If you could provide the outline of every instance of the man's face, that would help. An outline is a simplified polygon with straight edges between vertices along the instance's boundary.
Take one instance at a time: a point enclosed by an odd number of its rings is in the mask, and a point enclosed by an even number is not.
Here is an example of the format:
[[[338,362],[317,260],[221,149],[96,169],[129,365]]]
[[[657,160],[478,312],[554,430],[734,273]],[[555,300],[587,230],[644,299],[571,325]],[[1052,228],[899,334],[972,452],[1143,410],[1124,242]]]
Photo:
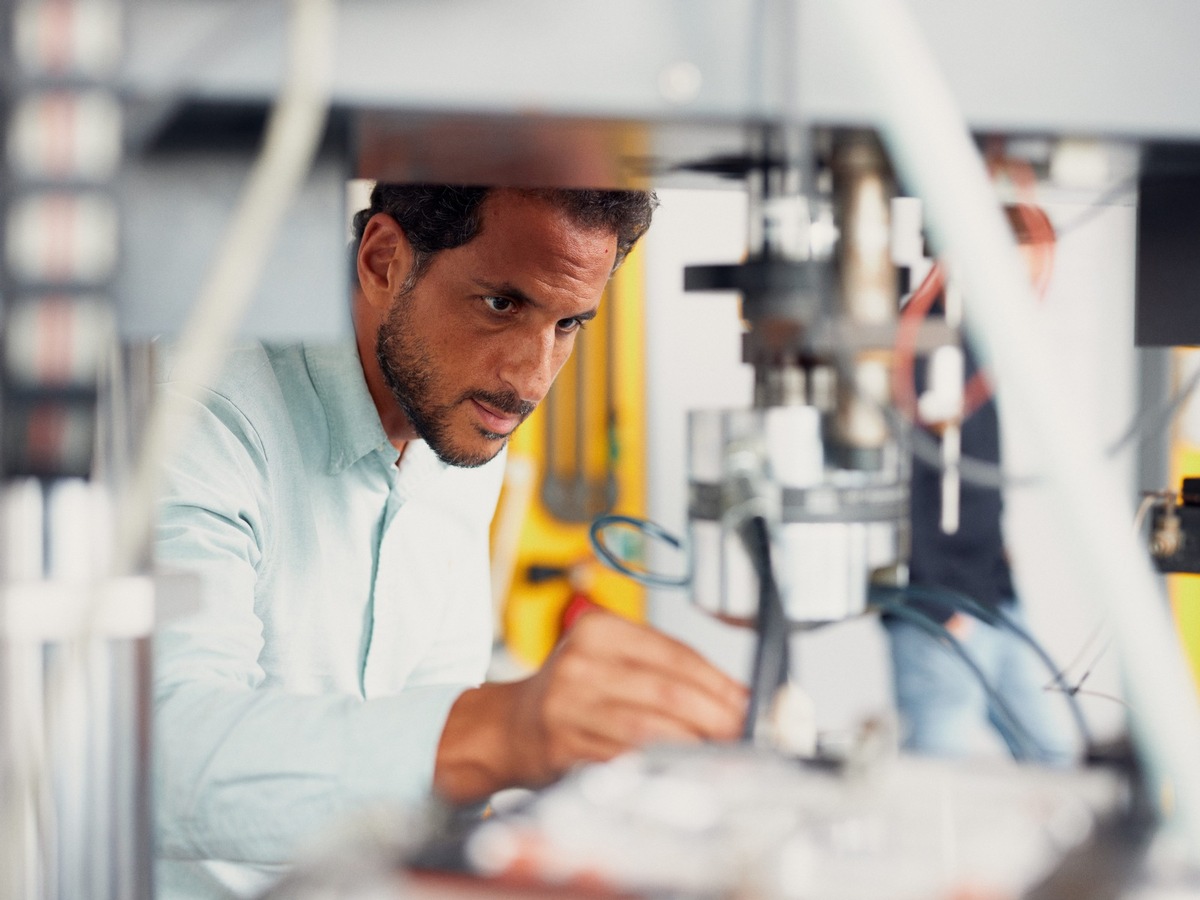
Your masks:
[[[439,252],[412,290],[395,297],[378,332],[377,356],[386,384],[418,436],[445,462],[459,466],[480,466],[498,454],[510,435],[543,398],[571,351],[580,326],[595,314],[615,256],[616,236],[608,231],[583,228],[547,202],[513,191],[495,190],[481,204],[481,232],[464,246]]]

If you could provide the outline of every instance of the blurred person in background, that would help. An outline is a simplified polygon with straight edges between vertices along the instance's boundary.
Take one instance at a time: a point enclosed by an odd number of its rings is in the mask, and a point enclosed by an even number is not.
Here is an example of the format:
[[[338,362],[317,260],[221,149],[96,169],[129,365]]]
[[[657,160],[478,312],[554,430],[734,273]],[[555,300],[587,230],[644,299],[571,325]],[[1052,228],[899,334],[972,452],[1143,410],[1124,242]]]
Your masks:
[[[946,628],[957,639],[1016,718],[1032,746],[1012,746],[1013,735],[975,675],[961,658],[910,621],[885,614],[884,623],[890,647],[895,700],[900,717],[902,746],[910,752],[945,757],[969,757],[988,747],[988,731],[1000,736],[1012,752],[1049,765],[1069,765],[1078,754],[1054,707],[1064,701],[1046,689],[1054,679],[1029,646],[1010,630],[978,619],[938,600],[913,598],[906,603]],[[957,530],[945,531],[942,524],[943,470],[918,452],[912,458],[910,586],[960,594],[1029,631],[1016,591],[1003,536],[1003,490],[961,477]],[[966,346],[965,363],[966,400],[961,421],[961,457],[1000,466],[1001,436],[995,401]],[[1036,287],[1043,293],[1049,278],[1054,238],[1053,227],[1040,207],[1015,203],[1005,208]],[[915,366],[915,388],[918,395],[926,388],[926,365]],[[913,426],[940,437],[946,422],[917,423]],[[944,311],[944,294],[939,294],[931,304],[933,315]]]

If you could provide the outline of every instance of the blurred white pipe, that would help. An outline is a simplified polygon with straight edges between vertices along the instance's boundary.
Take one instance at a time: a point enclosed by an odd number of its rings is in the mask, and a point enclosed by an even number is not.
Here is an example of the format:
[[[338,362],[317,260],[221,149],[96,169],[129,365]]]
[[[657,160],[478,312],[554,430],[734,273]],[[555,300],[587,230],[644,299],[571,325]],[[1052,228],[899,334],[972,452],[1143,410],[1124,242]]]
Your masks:
[[[906,4],[898,0],[831,2],[858,57],[853,63],[867,76],[881,102],[878,114],[882,135],[905,186],[924,200],[934,244],[951,259],[965,294],[967,327],[1002,391],[1031,421],[1030,433],[1040,436],[1052,510],[1063,538],[1059,548],[1086,587],[1111,618],[1121,658],[1134,738],[1149,775],[1174,801],[1174,815],[1196,859],[1200,860],[1200,702],[1146,551],[1130,533],[1132,502],[1105,463],[1102,449],[1054,371],[1056,348],[1036,324],[1035,300],[1013,238],[967,126]]]
[[[156,397],[127,495],[123,500],[116,542],[114,571],[120,576],[133,570],[152,527],[162,465],[184,437],[171,423],[178,420],[178,409],[187,406],[186,391],[196,393],[218,372],[221,356],[234,336],[253,294],[280,226],[306,176],[320,144],[329,107],[334,60],[336,0],[290,0],[287,66],[283,84],[269,117],[262,148],[191,313],[180,334],[172,377],[180,390]]]
[[[288,58],[284,84],[269,116],[264,144],[219,251],[181,338],[175,375],[181,381],[204,384],[215,372],[258,282],[269,249],[318,148],[329,108],[336,15],[336,0],[291,0]],[[66,724],[76,728],[80,718],[72,707],[92,673],[89,636],[99,636],[105,591],[95,589],[82,612],[78,638],[66,643],[42,677],[40,697],[37,684],[9,686],[18,700],[27,695],[36,702],[7,711],[14,747],[8,748],[12,782],[0,785],[0,896],[53,896],[58,893],[40,882],[46,870],[66,851],[90,851],[71,834],[64,838],[51,799],[56,788],[45,738]],[[133,571],[153,524],[161,466],[184,436],[170,427],[173,398],[166,396],[154,407],[142,445],[140,457],[117,521],[113,570],[117,577]],[[35,562],[22,553],[29,578],[40,576],[41,553]],[[66,515],[68,526],[90,528],[96,517],[86,515],[73,520]],[[87,590],[86,572],[65,572],[76,577],[79,591]],[[42,648],[35,643],[32,672],[40,670]],[[108,850],[101,835],[88,835],[98,843],[97,859]],[[79,794],[62,789],[66,802],[81,802]],[[71,564],[84,557],[68,551],[60,556]],[[85,896],[67,889],[67,896]],[[0,782],[9,776],[0,769]]]

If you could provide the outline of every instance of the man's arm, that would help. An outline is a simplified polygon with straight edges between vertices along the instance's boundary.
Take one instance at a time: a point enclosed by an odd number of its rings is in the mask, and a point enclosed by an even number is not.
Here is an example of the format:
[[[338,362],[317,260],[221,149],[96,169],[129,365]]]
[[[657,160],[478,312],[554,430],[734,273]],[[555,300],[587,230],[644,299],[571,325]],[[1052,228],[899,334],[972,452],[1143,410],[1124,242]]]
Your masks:
[[[740,734],[746,709],[746,689],[716,669],[692,649],[652,629],[600,611],[584,614],[538,673],[520,682],[486,685],[464,692],[452,707],[439,744],[434,777],[434,790],[453,803],[479,800],[501,788],[516,786],[536,787],[547,784],[580,762],[608,760],[619,753],[651,743],[734,739]]]
[[[198,575],[201,590],[199,607],[185,616],[159,624],[155,638],[155,770],[156,854],[164,858],[282,863],[291,859],[298,847],[345,814],[377,803],[421,803],[429,794],[436,748],[448,710],[469,682],[431,684],[365,698],[353,682],[358,670],[355,653],[331,669],[306,655],[291,669],[300,675],[282,683],[280,663],[264,669],[266,643],[273,640],[275,657],[312,646],[303,609],[290,619],[298,631],[268,631],[255,601],[259,562],[273,545],[269,500],[266,456],[235,405],[214,394],[192,405],[197,421],[183,447],[168,467],[157,530],[156,553],[158,564]],[[290,517],[282,523],[293,537],[299,522]],[[272,605],[296,599],[281,593],[273,596]],[[288,579],[289,593],[297,588],[297,579]],[[310,573],[305,580],[326,584]]]

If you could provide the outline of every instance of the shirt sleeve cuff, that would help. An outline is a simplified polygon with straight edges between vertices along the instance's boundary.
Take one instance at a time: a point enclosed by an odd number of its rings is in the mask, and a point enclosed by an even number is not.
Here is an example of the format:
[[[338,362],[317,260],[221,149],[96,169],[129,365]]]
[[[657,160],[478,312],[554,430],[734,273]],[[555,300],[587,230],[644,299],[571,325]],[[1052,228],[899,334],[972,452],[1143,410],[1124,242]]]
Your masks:
[[[431,791],[439,742],[451,708],[468,685],[438,685],[406,689],[399,695],[368,700],[369,714],[354,717],[354,725],[346,735],[348,764],[344,772],[346,795],[368,803],[394,803],[411,804],[426,801]]]

